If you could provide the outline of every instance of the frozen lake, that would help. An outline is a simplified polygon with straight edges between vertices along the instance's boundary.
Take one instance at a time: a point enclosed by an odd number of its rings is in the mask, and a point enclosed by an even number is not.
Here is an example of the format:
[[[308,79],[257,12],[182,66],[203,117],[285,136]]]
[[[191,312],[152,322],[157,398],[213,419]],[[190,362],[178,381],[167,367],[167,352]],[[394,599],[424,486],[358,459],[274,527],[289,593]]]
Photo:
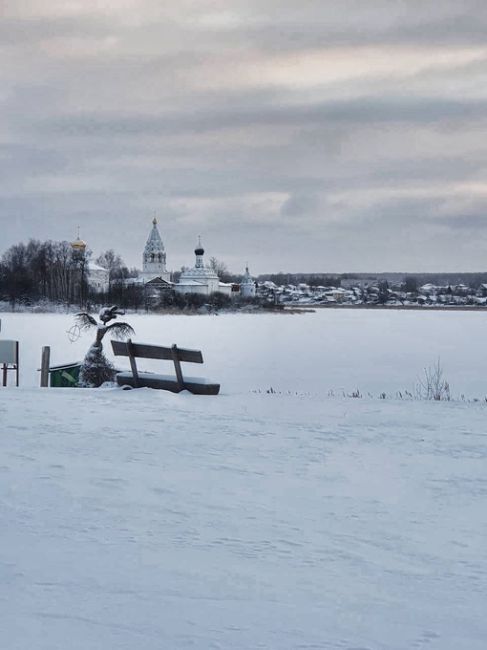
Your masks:
[[[127,315],[126,319],[134,326],[136,333],[134,340],[159,344],[177,344],[182,347],[200,348],[206,361],[201,373],[220,381],[224,393],[237,393],[272,388],[278,391],[310,392],[324,396],[330,391],[350,393],[355,390],[376,396],[382,392],[393,395],[397,391],[412,390],[423,368],[434,364],[439,357],[454,397],[483,398],[487,393],[486,353],[484,349],[487,314],[482,312],[366,310],[328,310],[307,314],[290,315],[272,314],[228,314],[215,316]],[[21,381],[23,386],[36,386],[42,345],[51,345],[51,365],[82,359],[91,339],[91,334],[86,332],[78,342],[70,344],[66,332],[75,320],[71,315],[47,314],[14,314],[2,313],[2,337],[20,339],[22,368]],[[161,371],[161,366],[144,362],[143,366]],[[190,374],[198,374],[193,367]]]

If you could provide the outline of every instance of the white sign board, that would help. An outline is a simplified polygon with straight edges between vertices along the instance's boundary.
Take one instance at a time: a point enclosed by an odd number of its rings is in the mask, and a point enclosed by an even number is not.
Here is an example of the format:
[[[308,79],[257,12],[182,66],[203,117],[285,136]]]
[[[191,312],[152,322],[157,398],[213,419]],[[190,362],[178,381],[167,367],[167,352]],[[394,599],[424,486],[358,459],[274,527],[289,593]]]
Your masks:
[[[0,363],[11,364],[18,364],[18,341],[10,340],[0,340]]]

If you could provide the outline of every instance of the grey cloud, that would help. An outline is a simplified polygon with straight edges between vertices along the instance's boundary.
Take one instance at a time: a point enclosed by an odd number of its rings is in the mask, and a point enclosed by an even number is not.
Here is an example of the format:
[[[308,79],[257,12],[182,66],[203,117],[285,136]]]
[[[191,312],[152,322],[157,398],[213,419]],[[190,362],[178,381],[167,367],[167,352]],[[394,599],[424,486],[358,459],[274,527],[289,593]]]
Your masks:
[[[90,2],[80,6],[78,15],[68,17],[49,10],[7,16],[0,25],[0,42],[4,55],[0,63],[0,197],[1,249],[30,236],[69,239],[78,223],[94,249],[117,247],[130,264],[137,263],[153,210],[158,213],[173,269],[187,262],[196,233],[205,234],[207,250],[236,267],[248,260],[254,271],[291,270],[359,270],[363,267],[417,269],[418,265],[478,267],[482,260],[477,243],[485,239],[484,200],[459,190],[462,200],[452,199],[454,186],[481,183],[487,163],[487,102],[483,88],[487,73],[485,60],[455,57],[460,48],[484,48],[487,14],[484,2],[397,2],[261,0],[228,1],[224,10],[236,15],[226,23],[204,15],[216,11],[214,2],[187,3],[168,16],[160,2],[140,2],[136,21],[108,7],[103,12],[90,10]],[[450,56],[447,62],[410,70],[403,64],[400,73],[375,73],[351,79],[349,74],[302,85],[259,79],[259,66],[302,53],[348,47],[352,56],[360,57],[364,45],[399,61],[404,48],[423,48],[425,61],[437,45]],[[230,65],[250,61],[251,79],[239,79],[240,69],[226,79]],[[454,249],[458,233],[466,235],[462,252]],[[74,53],[68,46],[72,40],[83,45]],[[102,47],[105,38],[114,37],[114,46]]]
[[[281,208],[281,215],[288,217],[301,217],[305,215],[313,214],[320,210],[321,204],[320,198],[317,195],[309,193],[303,194],[302,192],[298,194],[292,194],[284,203]]]
[[[339,3],[320,0],[297,3],[292,0],[288,2],[271,2],[235,3],[241,7],[241,22],[236,21],[233,28],[227,30],[235,40],[240,35],[246,41],[265,50],[277,51],[306,49],[325,46],[404,45],[449,45],[453,46],[479,44],[484,45],[487,25],[487,12],[483,0],[467,0],[463,2],[444,0],[439,3],[435,0],[411,0],[407,2],[343,0]]]
[[[113,23],[107,18],[91,16],[63,17],[58,17],[45,18],[41,17],[27,19],[3,17],[0,23],[0,47],[19,48],[19,46],[32,48],[43,42],[58,38],[68,39],[74,37],[101,37],[113,32]]]
[[[471,231],[468,236],[471,236],[471,232],[475,233],[481,230],[487,232],[487,201],[483,206],[479,206],[478,211],[464,213],[456,215],[446,216],[435,218],[435,223],[439,223],[451,229],[461,231]]]
[[[210,113],[196,111],[183,114],[169,113],[158,116],[115,114],[75,114],[63,115],[40,122],[36,128],[53,133],[90,136],[151,135],[179,132],[201,132],[218,129],[246,127],[256,125],[274,126],[279,125],[292,125],[310,126],[329,123],[350,123],[354,124],[406,122],[411,123],[436,123],[442,120],[484,120],[487,116],[487,100],[462,100],[433,97],[413,98],[403,97],[389,99],[363,98],[346,101],[325,102],[317,105],[249,107],[245,110],[224,111],[216,109]]]
[[[294,51],[324,47],[393,46],[404,45],[429,47],[434,45],[461,46],[484,45],[487,26],[487,18],[484,5],[481,15],[477,14],[454,16],[438,20],[427,18],[422,22],[401,24],[399,20],[393,27],[381,29],[372,24],[336,27],[331,27],[310,16],[309,22],[295,23],[290,21],[284,24],[277,30],[268,25],[250,28],[246,38],[264,50],[279,52],[285,50]]]

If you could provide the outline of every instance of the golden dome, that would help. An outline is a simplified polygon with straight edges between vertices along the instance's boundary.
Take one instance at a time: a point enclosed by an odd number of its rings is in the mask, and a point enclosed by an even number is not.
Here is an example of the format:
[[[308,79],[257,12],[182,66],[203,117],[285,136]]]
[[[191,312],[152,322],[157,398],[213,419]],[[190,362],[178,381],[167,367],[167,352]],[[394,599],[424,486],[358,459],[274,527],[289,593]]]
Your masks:
[[[84,252],[87,246],[87,243],[80,238],[80,229],[78,225],[78,232],[76,240],[75,239],[72,243],[71,241],[71,247],[75,250]]]
[[[71,246],[74,250],[83,251],[86,249],[87,245],[83,240],[78,237],[75,241],[71,242]]]

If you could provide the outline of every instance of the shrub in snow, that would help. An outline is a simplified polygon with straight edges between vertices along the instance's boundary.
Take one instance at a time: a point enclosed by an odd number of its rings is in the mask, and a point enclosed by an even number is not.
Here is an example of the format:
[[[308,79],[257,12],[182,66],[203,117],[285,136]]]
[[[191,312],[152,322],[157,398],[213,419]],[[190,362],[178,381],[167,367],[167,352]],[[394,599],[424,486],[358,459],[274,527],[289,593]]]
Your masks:
[[[83,361],[80,372],[78,384],[81,387],[100,387],[103,383],[113,381],[115,377],[115,369],[111,363],[106,357],[103,351],[103,338],[108,331],[116,338],[123,339],[133,334],[135,330],[127,323],[123,322],[113,323],[109,325],[109,321],[115,319],[124,312],[119,312],[117,306],[101,309],[99,316],[100,324],[89,314],[85,312],[78,313],[76,319],[81,330],[86,330],[96,327],[96,338],[94,342],[90,347]]]
[[[442,401],[443,400],[449,401],[451,399],[449,383],[444,378],[443,373],[443,369],[441,366],[440,359],[438,359],[435,365],[423,369],[423,375],[420,377],[416,386],[416,395],[418,399]]]

